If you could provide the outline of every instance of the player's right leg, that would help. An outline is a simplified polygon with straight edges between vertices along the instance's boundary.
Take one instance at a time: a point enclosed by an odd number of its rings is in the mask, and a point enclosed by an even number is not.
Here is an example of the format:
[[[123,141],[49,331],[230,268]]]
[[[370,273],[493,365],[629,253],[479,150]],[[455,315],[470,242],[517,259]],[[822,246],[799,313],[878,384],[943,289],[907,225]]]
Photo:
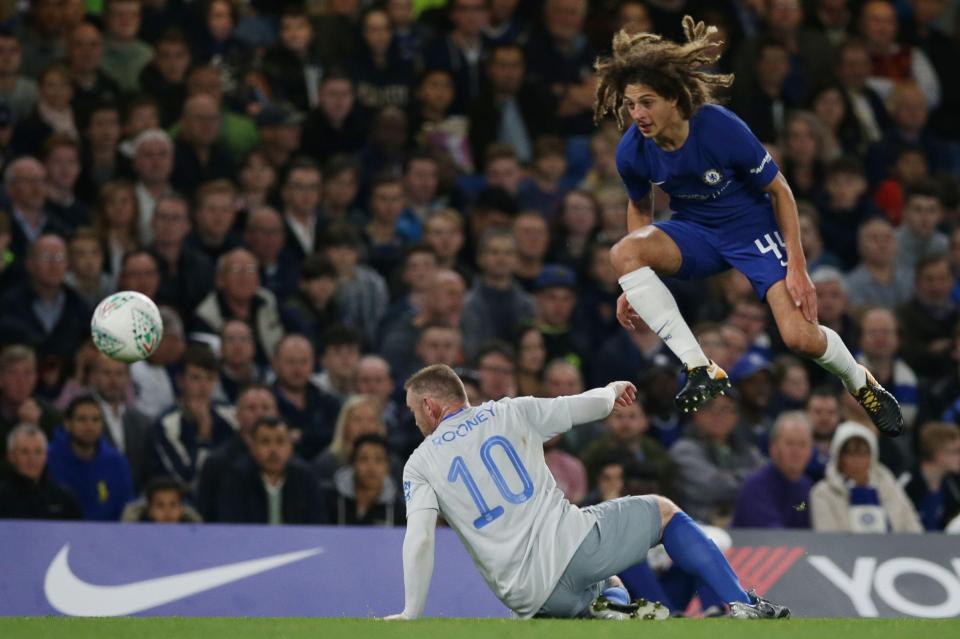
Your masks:
[[[736,575],[722,552],[697,524],[670,500],[657,495],[656,500],[660,510],[661,530],[661,541],[668,554],[678,568],[703,580],[721,599],[729,604],[731,616],[746,618],[788,618],[791,612],[785,607],[761,598],[753,592],[745,592]]]
[[[659,276],[677,274],[684,277],[704,277],[728,268],[713,246],[690,224],[672,220],[657,226],[648,225],[631,233],[619,241],[611,251],[611,261],[620,277],[619,281],[625,293],[618,305],[618,317],[622,323],[629,322],[621,314],[624,298],[640,318],[660,337],[683,364],[687,373],[687,382],[676,398],[677,406],[685,412],[697,410],[702,403],[729,388],[730,383],[725,372],[707,358],[679,310],[673,296],[661,280]]]

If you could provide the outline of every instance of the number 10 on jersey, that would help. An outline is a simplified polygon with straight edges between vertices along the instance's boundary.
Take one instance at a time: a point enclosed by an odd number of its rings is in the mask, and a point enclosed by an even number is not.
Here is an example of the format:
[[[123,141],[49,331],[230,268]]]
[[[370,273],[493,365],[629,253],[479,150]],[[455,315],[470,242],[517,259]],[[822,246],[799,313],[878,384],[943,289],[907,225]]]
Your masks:
[[[531,498],[534,492],[533,483],[515,448],[506,438],[498,435],[489,438],[482,443],[480,451],[481,459],[503,498],[513,504],[522,504]],[[505,512],[503,506],[490,507],[481,493],[462,456],[458,456],[453,459],[448,476],[448,481],[455,484],[461,477],[472,499],[480,512],[480,516],[474,521],[475,528],[480,529],[502,516]],[[495,447],[501,448],[509,459],[521,482],[521,492],[513,492],[492,457],[492,452]]]

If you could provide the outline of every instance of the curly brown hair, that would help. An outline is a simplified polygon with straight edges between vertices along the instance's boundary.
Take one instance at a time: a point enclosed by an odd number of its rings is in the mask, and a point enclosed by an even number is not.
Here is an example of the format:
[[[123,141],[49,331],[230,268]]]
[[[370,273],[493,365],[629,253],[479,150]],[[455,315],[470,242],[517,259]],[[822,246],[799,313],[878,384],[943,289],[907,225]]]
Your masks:
[[[598,124],[608,114],[613,113],[620,129],[624,129],[624,115],[621,107],[626,87],[631,84],[645,84],[665,98],[677,100],[677,106],[684,118],[689,119],[702,104],[714,102],[714,90],[731,86],[734,78],[733,74],[718,74],[701,71],[700,68],[716,62],[720,55],[718,43],[707,38],[716,31],[716,27],[696,22],[688,15],[681,20],[687,42],[681,45],[665,40],[659,35],[648,33],[630,33],[624,29],[614,35],[612,55],[598,58],[594,65],[597,75],[597,82],[594,121]]]

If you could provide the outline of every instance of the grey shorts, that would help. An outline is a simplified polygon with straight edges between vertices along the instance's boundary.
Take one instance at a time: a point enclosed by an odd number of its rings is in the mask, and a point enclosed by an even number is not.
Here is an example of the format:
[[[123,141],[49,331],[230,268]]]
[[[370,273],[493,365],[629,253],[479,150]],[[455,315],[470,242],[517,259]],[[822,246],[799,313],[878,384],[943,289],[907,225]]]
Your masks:
[[[538,612],[536,617],[573,618],[582,616],[591,602],[600,595],[608,578],[644,561],[650,548],[659,543],[661,534],[661,517],[655,495],[625,497],[585,508],[597,517],[597,522],[577,550],[550,596]]]

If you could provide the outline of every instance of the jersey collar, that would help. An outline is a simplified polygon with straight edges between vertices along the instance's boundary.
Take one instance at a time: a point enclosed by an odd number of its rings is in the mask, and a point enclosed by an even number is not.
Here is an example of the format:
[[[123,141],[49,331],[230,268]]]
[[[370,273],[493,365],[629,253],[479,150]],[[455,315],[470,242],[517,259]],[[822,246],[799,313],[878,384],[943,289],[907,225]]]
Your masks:
[[[439,423],[446,421],[446,420],[455,416],[466,410],[467,406],[462,406],[462,407],[455,411],[445,416],[441,419]]]

